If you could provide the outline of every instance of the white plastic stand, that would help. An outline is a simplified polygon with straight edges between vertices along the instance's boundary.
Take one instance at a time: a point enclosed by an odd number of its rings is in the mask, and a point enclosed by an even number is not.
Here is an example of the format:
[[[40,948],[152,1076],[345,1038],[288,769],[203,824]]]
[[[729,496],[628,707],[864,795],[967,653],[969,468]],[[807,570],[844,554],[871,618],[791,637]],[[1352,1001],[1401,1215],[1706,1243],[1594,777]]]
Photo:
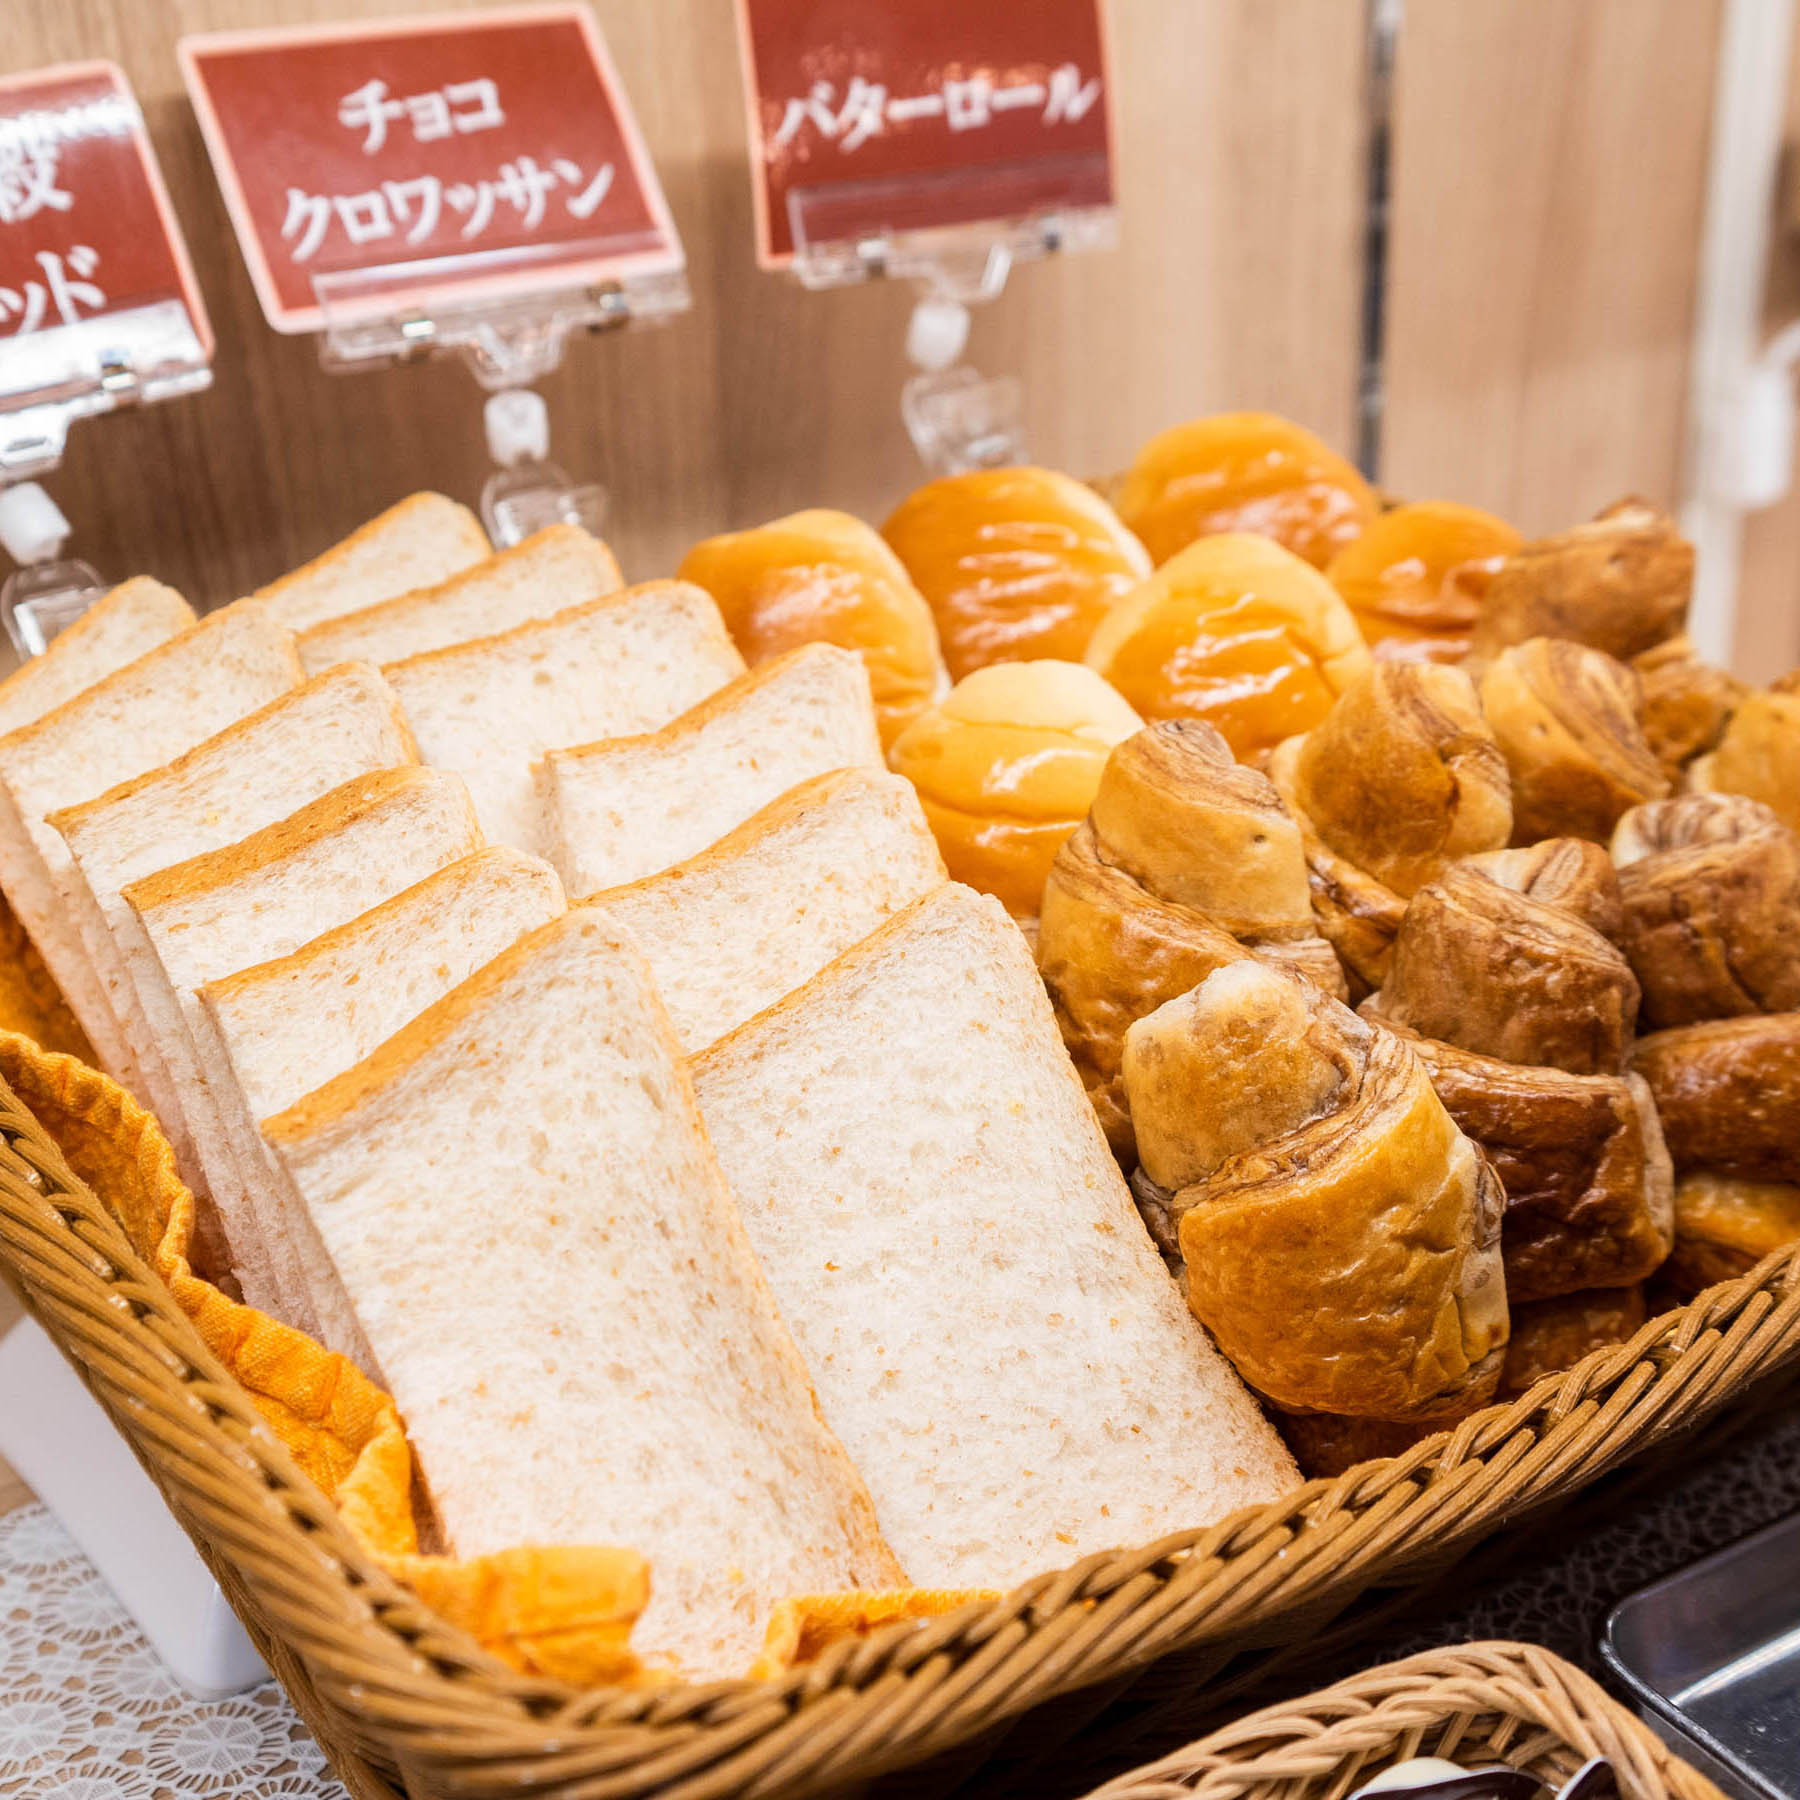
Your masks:
[[[574,523],[598,534],[608,501],[599,485],[574,481],[549,455],[548,409],[532,385],[558,368],[571,335],[662,323],[688,307],[691,299],[683,270],[665,270],[597,285],[529,287],[530,260],[469,256],[314,275],[312,289],[326,325],[320,335],[321,363],[339,374],[446,355],[463,361],[489,395],[484,412],[485,439],[496,467],[480,499],[484,523],[495,546],[506,549],[549,523]],[[415,306],[403,297],[433,282],[464,282],[468,296]],[[506,291],[481,292],[504,282]]]
[[[40,1327],[26,1318],[0,1340],[0,1453],[44,1502],[95,1566],[173,1674],[197,1697],[213,1700],[256,1685],[268,1678],[265,1666],[199,1556],[117,1431]]]
[[[789,195],[789,219],[795,246],[793,272],[807,289],[824,289],[883,277],[912,281],[920,296],[908,327],[907,354],[916,372],[901,391],[901,418],[925,466],[940,475],[1025,461],[1022,386],[1015,376],[987,377],[961,360],[970,328],[970,309],[999,295],[1017,263],[1069,250],[1111,248],[1117,241],[1116,217],[1110,207],[1086,207],[928,230],[884,230],[845,236],[845,221],[860,216],[878,216],[884,205],[903,215],[906,202],[918,200],[917,184],[893,181],[796,190]],[[950,178],[963,185],[980,184],[980,173]]]

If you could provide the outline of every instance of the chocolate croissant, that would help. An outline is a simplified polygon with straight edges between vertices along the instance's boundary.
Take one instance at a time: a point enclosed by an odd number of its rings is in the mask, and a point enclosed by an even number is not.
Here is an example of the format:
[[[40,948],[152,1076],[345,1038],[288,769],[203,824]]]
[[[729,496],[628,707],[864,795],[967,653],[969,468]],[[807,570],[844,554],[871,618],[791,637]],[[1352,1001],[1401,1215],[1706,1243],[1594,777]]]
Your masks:
[[[1235,762],[1217,730],[1199,721],[1164,721],[1113,749],[1087,819],[1060,849],[1046,884],[1039,920],[1038,959],[1061,1030],[1116,1155],[1128,1166],[1137,1156],[1119,1068],[1126,1028],[1228,962],[1252,954],[1305,974],[1333,993],[1345,992],[1338,959],[1315,929],[1300,833],[1261,774]]]
[[[1458,1415],[1482,1403],[1498,1381],[1507,1337],[1506,1297],[1499,1256],[1501,1189],[1485,1159],[1451,1122],[1417,1057],[1397,1036],[1367,1023],[1311,984],[1254,960],[1230,964],[1130,1028],[1123,1070],[1146,1175],[1164,1190],[1186,1268],[1190,1305],[1249,1383],[1286,1411],[1409,1420]]]
[[[1406,899],[1460,856],[1501,847],[1512,830],[1507,772],[1468,678],[1459,670],[1429,663],[1380,662],[1346,691],[1315,730],[1279,745],[1270,758],[1270,778],[1305,830],[1315,915],[1349,971],[1366,989],[1380,984]]]
[[[1503,563],[1490,582],[1471,642],[1476,659],[1485,662],[1509,647],[1539,637],[1573,640],[1625,661],[1669,639],[1682,629],[1692,590],[1695,552],[1671,520],[1636,500],[1617,503],[1593,521],[1523,546]]]
[[[1513,842],[1526,845],[1547,837],[1571,836],[1606,842],[1620,816],[1632,806],[1668,794],[1670,781],[1645,739],[1637,718],[1642,694],[1635,673],[1602,652],[1571,641],[1539,637],[1506,650],[1487,668],[1481,683],[1481,704],[1512,776]]]
[[[1713,1284],[1745,1274],[1766,1256],[1800,1240],[1800,1184],[1757,1181],[1715,1172],[1699,1171],[1679,1177],[1675,1190],[1676,1244],[1662,1275],[1686,1298]]]
[[[1407,1039],[1429,1071],[1433,1087],[1457,1126],[1483,1149],[1498,1174],[1507,1198],[1502,1240],[1508,1291],[1513,1300],[1543,1299],[1588,1288],[1624,1285],[1648,1277],[1668,1255],[1672,1241],[1672,1169],[1656,1108],[1646,1083],[1635,1073],[1576,1075],[1548,1066],[1507,1062],[1391,1027]]]
[[[1514,1064],[1543,1065],[1580,1075],[1617,1074],[1623,1069],[1639,1007],[1638,983],[1621,951],[1563,897],[1599,916],[1617,918],[1616,882],[1604,850],[1567,838],[1521,850],[1468,858],[1414,896],[1402,919],[1385,984],[1362,1005],[1365,1014],[1407,1027],[1425,1037]]]
[[[1695,793],[1636,807],[1622,818],[1612,840],[1623,911],[1620,940],[1643,988],[1643,1016],[1647,1026],[1663,1028],[1759,1012],[1800,1010],[1800,837],[1760,802],[1725,794]]]
[[[1760,1181],[1800,1183],[1800,1011],[1710,1021],[1659,1031],[1638,1040],[1631,1063],[1652,1091],[1673,1162],[1678,1171],[1708,1170]]]
[[[1716,749],[1697,759],[1689,768],[1689,785],[1697,790],[1733,793],[1756,799],[1770,806],[1792,829],[1800,830],[1800,672],[1799,668],[1778,679],[1766,690],[1748,695],[1734,711]]]
[[[1688,762],[1717,744],[1733,711],[1749,692],[1735,677],[1699,658],[1685,633],[1631,658],[1631,666],[1641,682],[1642,704],[1640,722],[1647,744],[1674,781]]]

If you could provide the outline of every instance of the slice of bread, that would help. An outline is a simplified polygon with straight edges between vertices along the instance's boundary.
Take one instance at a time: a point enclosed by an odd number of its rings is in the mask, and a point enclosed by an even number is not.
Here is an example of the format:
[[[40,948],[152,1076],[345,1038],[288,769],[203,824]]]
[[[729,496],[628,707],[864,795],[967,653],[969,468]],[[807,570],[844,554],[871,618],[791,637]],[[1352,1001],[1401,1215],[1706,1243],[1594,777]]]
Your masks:
[[[560,524],[545,528],[513,548],[497,553],[441,582],[322,623],[300,634],[299,647],[303,662],[314,671],[342,661],[392,662],[500,633],[618,591],[624,583],[610,548],[577,526]]]
[[[942,858],[911,783],[897,776],[854,767],[813,778],[774,802],[708,850],[654,877],[592,898],[631,933],[645,952],[686,1054],[694,1054],[797,987],[894,914],[947,880]]]
[[[545,833],[535,801],[532,764],[550,748],[654,729],[741,674],[744,666],[710,597],[689,584],[661,580],[641,585],[502,634],[386,665],[385,673],[398,694],[426,762],[464,775],[488,839],[542,855]]]
[[[393,693],[373,668],[352,663],[305,683],[170,762],[79,806],[53,813],[48,821],[67,845],[73,864],[59,890],[80,932],[89,960],[102,978],[109,1006],[191,1181],[199,1177],[170,1073],[161,1059],[116,940],[131,935],[133,921],[121,894],[126,886],[172,864],[224,847],[272,824],[352,778],[418,760]]]
[[[102,679],[180,633],[195,622],[194,611],[178,593],[149,577],[136,577],[108,591],[53,639],[42,654],[27,661],[0,682],[0,734],[10,733],[69,700]]]
[[[653,1597],[634,1634],[634,1647],[699,1679],[743,1673],[775,1603],[799,1592],[889,1585],[899,1578],[857,1474],[819,1418],[808,1376],[776,1311],[706,1139],[672,1030],[640,953],[599,911],[578,908],[520,942],[361,1063],[263,1127],[315,1223],[402,1417],[451,1552],[466,1558],[527,1544],[613,1544],[650,1558]]]
[[[665,726],[645,735],[550,750],[535,771],[550,855],[573,897],[641,880],[705,849],[792,787],[816,775],[850,766],[884,767],[866,667],[855,652],[812,643],[745,674]]]
[[[171,1072],[208,1191],[217,1206],[240,1280],[252,1304],[283,1312],[290,1303],[277,1284],[272,1249],[264,1240],[196,1046],[194,990],[211,980],[289,952],[479,848],[482,841],[464,783],[447,772],[407,766],[356,779],[242,841],[173,866],[126,887],[123,895],[138,928],[123,944],[137,994]]]
[[[200,1053],[275,1268],[277,1287],[296,1298],[305,1327],[320,1341],[369,1369],[372,1360],[303,1209],[260,1135],[260,1124],[349,1068],[512,944],[566,910],[562,887],[549,865],[509,848],[480,849],[293,952],[198,987]]]
[[[303,631],[325,621],[437,583],[491,555],[491,546],[479,522],[467,508],[439,494],[421,491],[397,503],[311,561],[257,591],[253,597],[267,604],[272,616],[292,631]]]
[[[86,801],[174,758],[296,686],[302,676],[293,638],[257,602],[243,602],[220,611],[95,684],[38,720],[0,739],[0,884],[105,1065],[150,1100],[60,891],[72,871],[71,853],[47,815]]]
[[[997,901],[947,883],[693,1062],[702,1112],[771,1284],[817,1383],[826,1418],[869,1481],[883,1529],[913,1581],[927,1586],[1006,1586],[1111,1545],[1141,1543],[1280,1495],[1300,1479],[1277,1434],[1188,1310],[1141,1223],[1065,1050],[1025,941]]]

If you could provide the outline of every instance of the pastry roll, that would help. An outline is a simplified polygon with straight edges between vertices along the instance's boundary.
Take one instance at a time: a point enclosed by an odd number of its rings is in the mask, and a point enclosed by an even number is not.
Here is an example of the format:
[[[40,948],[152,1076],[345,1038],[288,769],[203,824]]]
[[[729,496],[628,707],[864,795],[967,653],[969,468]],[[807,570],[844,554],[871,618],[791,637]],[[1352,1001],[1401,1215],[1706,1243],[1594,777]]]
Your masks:
[[[1800,1010],[1800,837],[1760,802],[1726,794],[1694,793],[1637,807],[1622,818],[1612,840],[1623,909],[1621,941],[1643,987],[1643,1017],[1650,1027],[1669,1027],[1763,1011]]]
[[[1454,1126],[1414,1052],[1397,1036],[1365,1022],[1311,984],[1252,959],[1228,965],[1129,1029],[1123,1073],[1146,1175],[1169,1193],[1192,1308],[1250,1384],[1284,1410],[1403,1421],[1457,1415],[1480,1403],[1498,1380],[1507,1337],[1506,1293],[1498,1254],[1502,1192],[1483,1156]]]
[[[1575,641],[1625,661],[1678,634],[1685,619],[1693,582],[1694,552],[1673,521],[1640,502],[1624,500],[1591,522],[1524,546],[1492,577],[1474,634],[1474,653],[1484,661],[1508,647],[1541,637]]]
[[[1728,672],[1701,661],[1685,633],[1631,658],[1631,667],[1639,676],[1642,689],[1641,725],[1648,745],[1673,781],[1690,760],[1717,744],[1732,713],[1749,690]]]
[[[1621,950],[1571,908],[1540,896],[1575,887],[1579,899],[1616,917],[1619,902],[1605,851],[1577,840],[1548,840],[1532,849],[1466,859],[1413,897],[1401,922],[1385,983],[1362,1010],[1429,1038],[1515,1064],[1545,1065],[1579,1075],[1616,1074],[1623,1069],[1639,1009],[1638,983]]]
[[[1409,897],[1459,857],[1505,845],[1513,824],[1507,769],[1466,674],[1457,669],[1421,663],[1380,662],[1349,687],[1324,721],[1303,737],[1282,743],[1271,758],[1271,774],[1330,849],[1402,897]]]
[[[1768,1255],[1800,1241],[1800,1184],[1757,1181],[1701,1170],[1679,1177],[1675,1190],[1675,1246],[1663,1273],[1682,1295],[1691,1296],[1706,1287],[1745,1274]]]
[[[1656,1108],[1645,1083],[1637,1074],[1575,1075],[1547,1066],[1511,1063],[1396,1028],[1428,1067],[1433,1087],[1459,1128],[1483,1148],[1498,1174],[1506,1194],[1503,1247],[1509,1296],[1516,1301],[1551,1297],[1588,1288],[1626,1285],[1649,1276],[1667,1256],[1672,1240],[1672,1170]]]
[[[1343,994],[1343,975],[1331,948],[1316,932],[1300,834],[1263,775],[1233,761],[1220,735],[1203,723],[1165,722],[1140,732],[1115,748],[1102,772],[1088,820],[1062,845],[1045,886],[1039,923],[1038,960],[1067,1044],[1117,1156],[1128,1164],[1136,1157],[1119,1069],[1125,1030],[1131,1023],[1249,951],[1311,977],[1331,992]]]
[[[1481,704],[1511,773],[1514,843],[1529,844],[1546,837],[1573,836],[1606,842],[1620,816],[1632,806],[1668,794],[1670,783],[1639,727],[1640,687],[1635,673],[1602,652],[1571,641],[1539,637],[1504,651],[1483,674]]]
[[[1500,1384],[1502,1398],[1523,1393],[1545,1376],[1567,1372],[1592,1351],[1627,1342],[1643,1325],[1648,1314],[1642,1283],[1619,1288],[1589,1290],[1513,1306],[1512,1331]]]
[[[1766,803],[1792,828],[1800,831],[1800,669],[1779,678],[1765,691],[1749,694],[1733,713],[1716,749],[1691,764],[1688,779],[1692,788],[1743,795]]]
[[[1675,1168],[1684,1172],[1702,1169],[1763,1181],[1800,1183],[1800,1011],[1711,1021],[1663,1030],[1639,1039],[1631,1063],[1652,1091]]]

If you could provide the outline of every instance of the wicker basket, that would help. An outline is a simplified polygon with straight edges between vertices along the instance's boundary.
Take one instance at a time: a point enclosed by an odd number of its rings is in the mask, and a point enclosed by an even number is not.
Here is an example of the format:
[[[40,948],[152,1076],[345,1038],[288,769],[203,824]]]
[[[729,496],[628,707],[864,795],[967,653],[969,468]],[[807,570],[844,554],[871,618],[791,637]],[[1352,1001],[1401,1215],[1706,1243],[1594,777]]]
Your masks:
[[[1717,1788],[1681,1760],[1593,1680],[1545,1650],[1519,1644],[1482,1643],[1431,1652],[1374,1669],[1300,1700],[1252,1714],[1169,1757],[1110,1782],[1089,1800],[1339,1800],[1385,1767],[1414,1756],[1438,1756],[1467,1768],[1504,1763],[1558,1785],[1590,1757],[1605,1755],[1619,1777],[1622,1800],[1724,1800]]]
[[[1042,1575],[1003,1599],[836,1645],[810,1664],[778,1679],[643,1691],[580,1691],[512,1671],[437,1618],[371,1560],[320,1492],[302,1476],[113,1219],[10,1090],[0,1085],[0,1265],[127,1437],[357,1800],[544,1795],[560,1800],[694,1800],[731,1794],[786,1798],[863,1786],[888,1773],[908,1796],[947,1791],[979,1768],[984,1794],[1034,1768],[1025,1786],[1069,1792],[1073,1765],[1055,1746],[1080,1730],[1083,1747],[1128,1734],[1108,1768],[1146,1753],[1145,1720],[1187,1736],[1295,1646],[1329,1645],[1489,1537],[1753,1398],[1788,1386],[1800,1367],[1800,1251],[1789,1252],[1649,1324],[1635,1338],[1399,1457],[1367,1465],[1216,1525]]]

